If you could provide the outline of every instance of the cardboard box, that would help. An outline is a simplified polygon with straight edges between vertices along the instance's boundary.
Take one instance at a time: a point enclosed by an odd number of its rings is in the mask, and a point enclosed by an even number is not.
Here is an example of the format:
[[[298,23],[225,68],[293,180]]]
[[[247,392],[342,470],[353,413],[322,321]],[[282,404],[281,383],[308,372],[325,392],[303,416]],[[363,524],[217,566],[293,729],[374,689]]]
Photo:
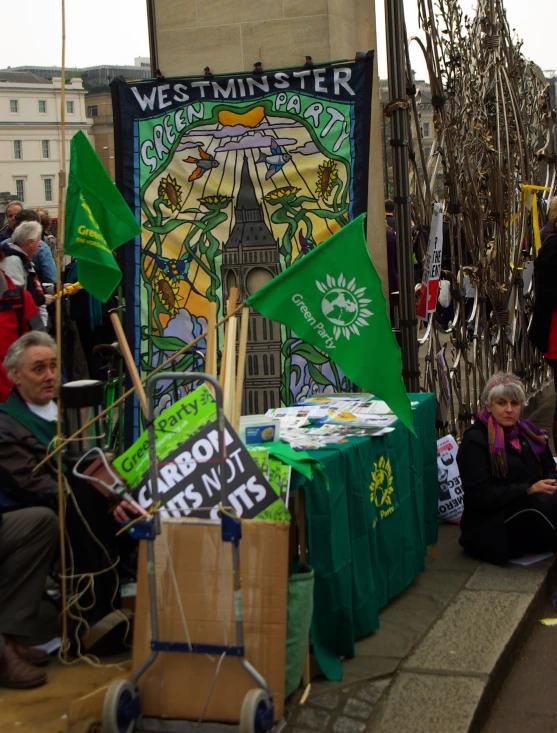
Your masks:
[[[220,526],[203,526],[191,520],[171,520],[162,521],[163,532],[155,542],[159,629],[159,641],[188,641],[176,593],[177,585],[191,642],[234,645],[236,641],[233,608],[233,585],[231,545],[220,541]],[[240,554],[246,658],[266,680],[271,689],[275,707],[275,721],[283,716],[286,642],[288,554],[289,524],[260,521],[243,522]],[[139,680],[142,715],[150,717],[162,717],[197,721],[203,713],[220,657],[210,658],[206,655],[173,652],[159,654],[156,661]],[[234,723],[239,721],[241,707],[245,694],[257,685],[237,658],[227,657],[222,662],[204,720]],[[146,565],[146,542],[141,542],[140,550],[132,669],[137,669],[150,654],[150,625]],[[174,569],[176,585],[173,578],[170,558]]]

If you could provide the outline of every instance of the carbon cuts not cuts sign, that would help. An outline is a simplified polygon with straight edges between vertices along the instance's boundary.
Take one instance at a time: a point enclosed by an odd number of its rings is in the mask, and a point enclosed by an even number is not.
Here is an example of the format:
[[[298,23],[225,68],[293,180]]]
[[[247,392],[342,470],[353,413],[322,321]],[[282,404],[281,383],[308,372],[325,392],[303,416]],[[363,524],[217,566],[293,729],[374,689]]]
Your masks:
[[[206,387],[201,387],[177,402],[155,420],[157,452],[157,487],[163,516],[195,516],[215,518],[221,498],[221,478],[225,488],[226,503],[240,516],[247,519],[254,518],[277,501],[278,497],[227,420],[224,433],[226,453],[224,462],[220,457],[220,438],[215,419],[215,406]],[[114,465],[134,491],[137,501],[147,510],[153,503],[150,472],[148,436],[145,432],[124,454],[114,461]]]

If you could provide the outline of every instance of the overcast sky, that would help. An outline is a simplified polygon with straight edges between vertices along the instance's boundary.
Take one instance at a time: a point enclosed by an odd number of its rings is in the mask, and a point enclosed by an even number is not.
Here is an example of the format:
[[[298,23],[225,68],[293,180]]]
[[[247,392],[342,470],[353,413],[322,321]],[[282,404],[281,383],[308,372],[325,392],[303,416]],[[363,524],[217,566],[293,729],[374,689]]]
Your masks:
[[[66,0],[66,66],[82,67],[104,64],[131,65],[135,57],[149,54],[145,0],[97,0],[87,3],[82,0]],[[4,26],[0,46],[0,68],[28,65],[59,66],[61,62],[61,0],[18,0],[15,16]],[[557,29],[557,0],[506,0],[507,14],[511,28],[516,28],[520,37],[524,40],[523,52],[545,71],[557,68],[557,55],[551,39],[553,33],[544,29]],[[386,76],[383,1],[376,0],[379,72],[382,77]],[[416,0],[404,0],[408,34],[419,35]],[[413,65],[419,78],[425,78],[425,67],[415,44],[411,53]],[[471,12],[476,0],[460,0],[464,12]]]

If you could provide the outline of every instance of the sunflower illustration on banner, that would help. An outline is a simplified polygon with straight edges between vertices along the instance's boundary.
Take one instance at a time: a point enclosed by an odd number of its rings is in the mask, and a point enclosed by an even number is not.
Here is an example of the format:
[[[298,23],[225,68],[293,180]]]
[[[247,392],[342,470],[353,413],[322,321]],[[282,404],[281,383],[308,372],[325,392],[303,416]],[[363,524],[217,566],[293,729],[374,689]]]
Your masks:
[[[209,302],[216,302],[219,319],[225,314],[227,296],[233,286],[238,288],[241,302],[366,210],[373,53],[355,62],[250,75],[216,76],[211,79],[178,78],[131,83],[115,79],[112,87],[121,189],[143,229],[136,247],[125,250],[124,281],[128,317],[127,334],[142,375],[146,375],[174,352],[206,331]],[[317,392],[348,391],[348,380],[328,356],[298,338],[296,334],[252,310],[247,349],[244,413],[256,414]],[[205,345],[202,339],[195,351],[189,352],[176,363],[177,371],[202,367]],[[160,410],[175,398],[170,384],[161,383],[158,394]],[[140,428],[138,411],[134,411],[134,433]]]

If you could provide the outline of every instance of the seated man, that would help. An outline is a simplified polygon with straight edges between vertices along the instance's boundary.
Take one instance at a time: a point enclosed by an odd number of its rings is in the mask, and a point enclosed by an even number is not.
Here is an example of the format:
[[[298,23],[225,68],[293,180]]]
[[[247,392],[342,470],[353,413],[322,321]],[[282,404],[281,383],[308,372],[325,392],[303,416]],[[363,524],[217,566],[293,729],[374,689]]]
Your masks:
[[[46,682],[47,676],[40,668],[50,660],[45,652],[27,647],[21,644],[32,635],[35,627],[46,578],[58,542],[58,521],[53,511],[44,507],[27,508],[3,514],[0,506],[0,616],[0,687],[27,689],[39,686]]]
[[[8,350],[4,363],[14,386],[7,401],[0,406],[0,506],[9,511],[30,507],[46,507],[57,510],[58,485],[54,467],[48,464],[35,473],[33,469],[45,455],[57,434],[57,403],[53,400],[57,374],[57,364],[54,340],[45,332],[31,331],[14,342]],[[110,554],[117,526],[106,515],[106,500],[87,482],[76,480],[68,470],[67,476],[71,489],[66,510],[66,532],[72,551],[73,575],[96,573],[90,599],[80,598],[80,605],[89,623],[93,624],[110,614],[118,593],[118,579],[116,571],[110,571],[115,560]],[[142,513],[141,507],[122,502],[113,510],[116,521],[126,521],[128,512],[134,514]]]

